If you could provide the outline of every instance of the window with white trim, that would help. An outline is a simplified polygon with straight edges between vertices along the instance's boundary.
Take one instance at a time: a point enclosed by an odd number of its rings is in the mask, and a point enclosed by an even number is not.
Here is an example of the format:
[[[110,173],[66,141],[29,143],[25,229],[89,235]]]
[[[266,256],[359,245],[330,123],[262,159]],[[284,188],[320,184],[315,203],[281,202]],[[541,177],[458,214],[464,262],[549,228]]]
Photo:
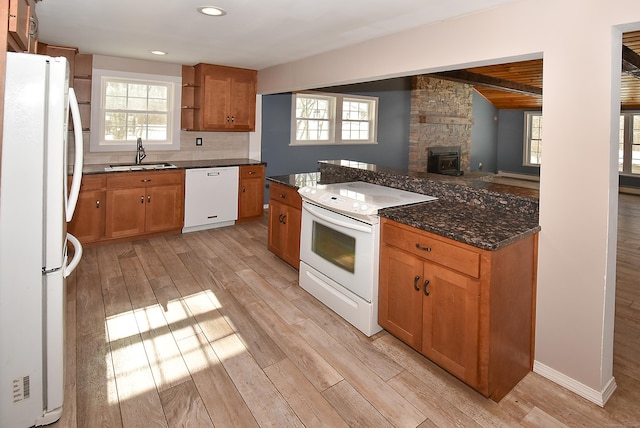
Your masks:
[[[523,165],[528,166],[540,166],[541,162],[542,146],[542,125],[543,121],[541,112],[525,112],[525,129],[524,146],[523,155],[524,153]]]
[[[145,148],[161,150],[179,150],[180,144],[179,120],[180,120],[179,96],[180,78],[172,76],[145,75],[104,70],[94,70],[93,80],[94,80],[92,105],[99,106],[92,109],[92,120],[91,151],[120,151],[135,150],[137,139],[141,137]]]
[[[134,141],[141,137],[144,141],[167,142],[167,132],[170,127],[169,95],[172,85],[165,83],[156,83],[118,79],[105,79],[103,91],[104,139],[108,141]]]
[[[292,122],[291,145],[358,144],[377,144],[377,112],[378,98],[358,95],[334,94],[305,92],[303,93],[294,93],[292,103]]]
[[[625,112],[620,115],[619,150],[619,172],[629,174],[640,174],[640,112]]]

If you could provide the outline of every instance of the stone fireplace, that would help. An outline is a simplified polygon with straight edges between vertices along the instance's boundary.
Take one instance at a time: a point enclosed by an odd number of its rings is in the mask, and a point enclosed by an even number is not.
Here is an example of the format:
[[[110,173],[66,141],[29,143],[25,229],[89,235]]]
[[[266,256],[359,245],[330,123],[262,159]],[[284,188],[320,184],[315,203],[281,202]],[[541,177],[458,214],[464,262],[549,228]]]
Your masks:
[[[473,89],[471,85],[434,78],[426,75],[413,77],[411,104],[409,154],[409,170],[415,172],[427,172],[428,168],[430,150],[438,147],[444,149],[455,148],[459,150],[459,171],[469,172],[470,163],[471,129],[473,124],[472,109],[472,93]]]

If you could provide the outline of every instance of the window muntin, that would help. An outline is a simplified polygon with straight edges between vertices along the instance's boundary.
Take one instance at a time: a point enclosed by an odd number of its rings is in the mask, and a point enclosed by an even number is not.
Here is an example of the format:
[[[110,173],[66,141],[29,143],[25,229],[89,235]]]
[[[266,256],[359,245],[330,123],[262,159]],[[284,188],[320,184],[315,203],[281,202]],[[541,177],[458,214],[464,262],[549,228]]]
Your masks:
[[[349,144],[375,144],[377,135],[377,98],[364,96],[305,92],[293,94],[292,134],[291,145]]]
[[[542,148],[542,114],[539,112],[525,112],[525,129],[524,154],[523,164],[526,166],[540,166],[541,162]]]

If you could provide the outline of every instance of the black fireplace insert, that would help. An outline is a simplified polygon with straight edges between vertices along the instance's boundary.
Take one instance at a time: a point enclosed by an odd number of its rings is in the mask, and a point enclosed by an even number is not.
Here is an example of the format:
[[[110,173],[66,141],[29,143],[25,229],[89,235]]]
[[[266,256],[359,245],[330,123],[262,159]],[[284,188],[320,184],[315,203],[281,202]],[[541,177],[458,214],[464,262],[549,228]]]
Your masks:
[[[433,147],[429,148],[428,165],[427,172],[441,174],[459,176],[464,174],[460,167],[460,147]]]

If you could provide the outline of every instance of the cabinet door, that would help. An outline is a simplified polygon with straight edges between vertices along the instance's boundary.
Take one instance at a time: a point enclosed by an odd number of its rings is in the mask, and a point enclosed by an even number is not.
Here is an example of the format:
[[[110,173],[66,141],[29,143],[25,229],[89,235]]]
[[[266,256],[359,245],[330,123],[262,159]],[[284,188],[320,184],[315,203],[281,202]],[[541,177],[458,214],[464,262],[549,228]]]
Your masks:
[[[30,36],[32,4],[32,0],[9,0],[9,12],[8,33],[9,31],[8,44],[13,51],[19,52],[24,51],[28,51],[29,48]],[[6,8],[6,3],[2,6]]]
[[[145,198],[146,194],[144,186],[139,188],[131,188],[107,190],[106,225],[105,237],[110,238],[116,238],[132,236],[144,233],[145,229]]]
[[[229,110],[230,102],[231,77],[227,74],[218,71],[215,66],[203,65],[202,76],[201,93],[202,99],[200,107],[200,112],[202,120],[201,126],[203,130],[223,130],[229,126],[231,119]]]
[[[284,246],[282,256],[283,259],[294,268],[299,269],[300,255],[300,239],[301,217],[301,210],[287,205],[282,222],[284,225],[284,235],[283,240]]]
[[[420,351],[422,346],[423,300],[423,260],[387,245],[382,245],[380,256],[379,296],[378,309],[378,324],[415,349]]]
[[[441,367],[473,386],[477,386],[478,378],[479,319],[479,281],[429,262],[425,262],[424,269],[424,279],[429,281],[427,288],[429,295],[423,294],[423,316],[422,353]]]
[[[80,192],[76,208],[73,219],[67,226],[69,232],[78,238],[83,244],[98,241],[104,237],[105,227],[105,200],[106,192],[103,190],[89,190]]]
[[[181,185],[176,184],[174,185],[168,185],[147,187],[145,198],[146,207],[145,220],[145,232],[156,232],[182,228],[183,220],[183,203],[184,197]]]
[[[237,69],[231,73],[230,86],[230,105],[229,112],[231,116],[231,120],[230,127],[239,131],[255,131],[256,76],[256,72],[252,70]]]
[[[269,217],[268,222],[268,249],[280,257],[283,255],[285,247],[285,239],[286,233],[285,226],[282,222],[282,218],[286,214],[287,206],[273,199],[270,199],[268,214]]]
[[[264,195],[264,180],[262,174],[256,178],[249,178],[241,179],[238,196],[238,219],[241,220],[261,217],[263,213]]]

